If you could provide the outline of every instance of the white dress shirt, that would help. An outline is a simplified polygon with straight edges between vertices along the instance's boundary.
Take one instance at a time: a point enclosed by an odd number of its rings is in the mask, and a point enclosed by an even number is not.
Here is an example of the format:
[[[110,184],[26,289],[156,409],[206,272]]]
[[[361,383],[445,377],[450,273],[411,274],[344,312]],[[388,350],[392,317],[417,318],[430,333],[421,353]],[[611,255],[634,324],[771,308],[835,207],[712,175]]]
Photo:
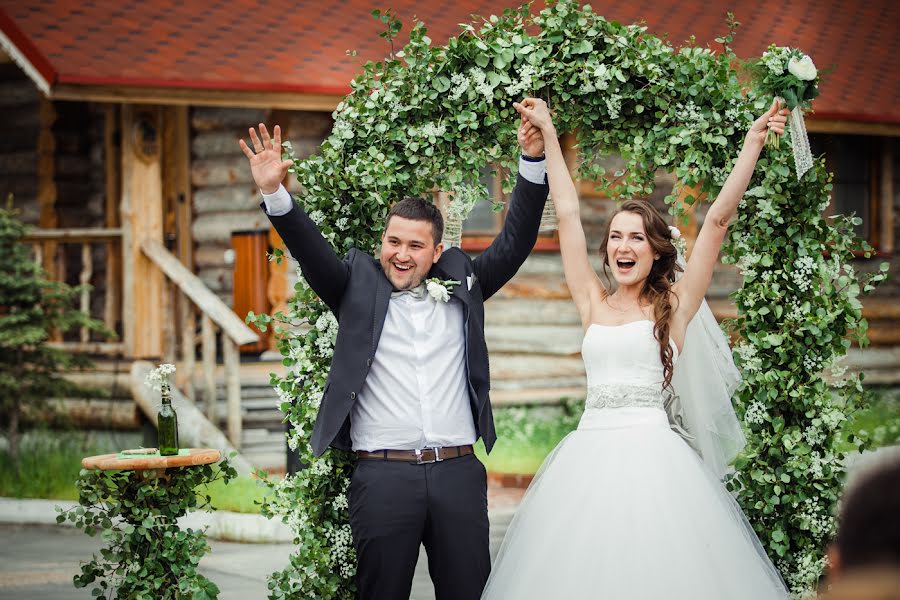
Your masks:
[[[352,450],[415,449],[473,444],[477,436],[469,400],[464,313],[462,303],[452,296],[448,302],[437,301],[428,295],[418,298],[410,294],[402,294],[390,299],[380,339],[371,367],[350,414]],[[282,216],[291,210],[294,200],[282,185],[274,194],[262,194],[267,212],[273,216]],[[520,159],[520,174],[531,183],[544,184],[547,162]]]
[[[463,308],[461,302],[453,297],[447,302],[436,300],[426,294],[420,298],[405,294],[390,299],[384,325],[372,365],[350,414],[352,446],[354,450],[409,449],[465,445],[474,443],[476,434],[469,400]]]

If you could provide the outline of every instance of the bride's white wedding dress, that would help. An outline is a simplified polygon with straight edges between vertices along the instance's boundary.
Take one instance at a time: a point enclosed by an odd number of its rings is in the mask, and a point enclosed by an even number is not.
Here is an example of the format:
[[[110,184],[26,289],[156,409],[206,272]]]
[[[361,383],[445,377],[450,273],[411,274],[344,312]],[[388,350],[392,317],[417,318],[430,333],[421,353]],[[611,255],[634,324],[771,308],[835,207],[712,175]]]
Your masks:
[[[669,426],[662,395],[663,370],[651,321],[638,321],[618,326],[592,325],[585,334],[582,351],[588,379],[587,405],[579,426],[549,454],[528,490],[506,534],[482,600],[629,599],[719,600],[787,598],[786,589],[736,502],[699,457]]]

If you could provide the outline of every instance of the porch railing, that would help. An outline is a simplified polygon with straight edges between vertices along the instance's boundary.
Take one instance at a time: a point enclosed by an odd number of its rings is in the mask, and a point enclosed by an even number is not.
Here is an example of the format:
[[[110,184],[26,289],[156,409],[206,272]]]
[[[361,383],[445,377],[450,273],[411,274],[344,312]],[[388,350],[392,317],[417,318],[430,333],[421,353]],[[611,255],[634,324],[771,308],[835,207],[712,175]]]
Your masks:
[[[200,393],[205,405],[207,418],[214,424],[219,423],[216,387],[217,347],[217,332],[221,332],[221,352],[223,361],[226,396],[226,420],[227,436],[235,448],[240,448],[242,431],[240,364],[239,346],[259,342],[259,336],[174,255],[158,242],[146,239],[140,246],[141,252],[164,274],[168,290],[163,296],[163,331],[162,358],[165,362],[180,363],[178,386],[191,401],[197,401],[193,375],[196,367],[198,321],[202,383]],[[84,288],[79,298],[79,310],[102,320],[109,329],[124,334],[122,284],[122,228],[62,228],[58,229],[33,229],[22,240],[33,247],[35,258],[55,281],[74,281],[66,271],[79,264],[78,283],[96,285]],[[77,340],[58,338],[52,343],[73,351],[108,355],[125,354],[128,346],[125,339],[110,342],[92,341],[88,329],[78,331]],[[66,252],[65,247],[80,246],[80,260],[75,261],[74,252]],[[103,276],[99,277],[97,254],[102,255],[105,269]],[[102,310],[93,310],[97,293],[102,296]]]
[[[82,290],[79,300],[79,310],[102,320],[109,330],[118,331],[122,316],[122,304],[120,284],[117,274],[121,268],[121,246],[122,228],[60,228],[56,229],[33,229],[22,240],[32,246],[38,263],[43,265],[53,279],[60,281],[67,281],[67,254],[62,248],[66,246],[80,246],[80,269],[77,280],[79,284],[90,284],[95,275],[95,248],[100,246],[105,266],[104,289],[88,287]],[[56,339],[52,343],[74,351],[101,354],[118,354],[123,352],[124,345],[121,341],[109,342],[91,342],[89,329],[82,328],[79,332],[77,341]],[[101,315],[92,313],[92,296],[101,292],[103,305]]]
[[[242,429],[239,345],[259,342],[259,337],[239,317],[173,254],[157,241],[144,240],[140,247],[144,255],[155,264],[178,291],[165,294],[165,298],[175,299],[164,308],[164,357],[173,363],[180,359],[187,377],[179,386],[191,401],[196,401],[193,381],[196,347],[196,322],[200,319],[201,355],[203,379],[202,389],[208,418],[212,423],[218,423],[215,372],[217,358],[216,329],[221,332],[222,350],[226,396],[226,420],[228,437],[234,447],[240,450]],[[180,326],[180,337],[175,326]]]

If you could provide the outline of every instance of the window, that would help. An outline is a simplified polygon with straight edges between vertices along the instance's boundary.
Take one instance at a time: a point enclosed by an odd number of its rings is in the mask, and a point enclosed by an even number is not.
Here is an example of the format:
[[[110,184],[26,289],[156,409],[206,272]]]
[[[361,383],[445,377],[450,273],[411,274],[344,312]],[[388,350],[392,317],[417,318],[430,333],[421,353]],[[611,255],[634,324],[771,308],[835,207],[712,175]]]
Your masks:
[[[827,169],[833,173],[833,188],[831,205],[826,209],[826,214],[834,215],[855,213],[863,221],[856,229],[858,234],[877,250],[890,250],[892,234],[885,229],[891,225],[890,214],[884,214],[892,208],[892,156],[894,143],[892,139],[878,136],[835,134],[831,133],[811,133],[809,137],[812,151],[815,156],[824,155]]]
[[[463,223],[463,235],[461,245],[464,250],[476,252],[486,249],[500,231],[503,225],[511,195],[503,193],[500,177],[492,166],[488,166],[481,170],[480,182],[488,191],[490,195],[477,203]],[[558,235],[555,229],[546,229],[542,227],[533,251],[553,252],[559,250]],[[499,211],[494,211],[493,204],[503,202],[503,208]]]
[[[492,208],[495,203],[507,200],[502,193],[500,181],[493,168],[488,166],[482,169],[479,180],[480,184],[485,187],[490,195],[479,201],[472,210],[463,224],[463,236],[493,236],[500,232],[505,214],[505,205],[503,211],[496,211]]]

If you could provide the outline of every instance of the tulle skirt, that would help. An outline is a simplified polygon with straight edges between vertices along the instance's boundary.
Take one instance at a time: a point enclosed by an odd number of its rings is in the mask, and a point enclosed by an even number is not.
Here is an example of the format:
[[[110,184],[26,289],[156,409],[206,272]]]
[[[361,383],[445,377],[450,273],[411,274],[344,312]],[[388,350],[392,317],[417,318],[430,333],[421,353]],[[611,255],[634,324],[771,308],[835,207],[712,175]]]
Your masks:
[[[587,409],[576,431],[569,434],[546,459],[524,497],[508,529],[481,600],[578,600],[582,599],[757,600],[789,597],[782,580],[767,556],[736,502],[688,445],[670,429],[664,411],[654,408]]]

